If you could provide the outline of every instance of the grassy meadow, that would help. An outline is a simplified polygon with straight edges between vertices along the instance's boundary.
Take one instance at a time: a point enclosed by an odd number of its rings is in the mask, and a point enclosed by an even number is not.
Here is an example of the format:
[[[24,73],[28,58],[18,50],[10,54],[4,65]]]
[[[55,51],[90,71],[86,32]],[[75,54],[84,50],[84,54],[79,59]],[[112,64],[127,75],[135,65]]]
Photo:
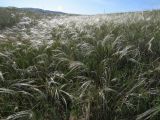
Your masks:
[[[52,42],[43,40],[38,46],[29,40],[23,40],[23,38],[19,37],[15,40],[11,40],[8,38],[0,40],[0,119],[5,120],[159,120],[160,116],[160,11],[148,11],[140,13],[130,13],[114,14],[113,16],[121,16],[116,20],[99,20],[84,24],[73,22],[60,24],[52,28],[51,35]],[[5,23],[1,29],[5,30],[4,26],[7,27],[11,27],[10,23]],[[127,20],[123,20],[123,16],[128,16]],[[113,15],[108,15],[111,19]],[[12,25],[16,25],[15,21]],[[2,19],[0,16],[0,22]]]

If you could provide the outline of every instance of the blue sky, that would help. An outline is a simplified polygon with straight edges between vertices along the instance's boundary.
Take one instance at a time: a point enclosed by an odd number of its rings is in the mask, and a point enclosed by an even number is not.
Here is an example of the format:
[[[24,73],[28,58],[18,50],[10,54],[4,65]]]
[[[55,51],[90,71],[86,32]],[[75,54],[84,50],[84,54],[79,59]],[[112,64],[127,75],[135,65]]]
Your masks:
[[[160,7],[160,0],[0,0],[0,7],[14,6],[15,7],[27,7],[40,8],[48,10],[61,11],[69,13],[88,14],[95,14],[104,13],[105,10],[105,13],[124,12],[131,11],[139,11],[144,10],[159,9]]]

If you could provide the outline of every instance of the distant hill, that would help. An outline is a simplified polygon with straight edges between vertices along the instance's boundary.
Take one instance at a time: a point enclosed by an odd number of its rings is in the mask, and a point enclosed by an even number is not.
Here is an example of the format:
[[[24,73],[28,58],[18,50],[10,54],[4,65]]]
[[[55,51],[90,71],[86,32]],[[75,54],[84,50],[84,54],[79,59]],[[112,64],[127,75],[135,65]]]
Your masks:
[[[56,11],[45,10],[36,8],[24,8],[8,7],[0,7],[0,30],[1,30],[7,27],[11,27],[15,25],[20,22],[20,20],[24,17],[28,17],[33,20],[37,20],[39,19],[46,18],[48,16],[52,17],[51,16],[55,17],[54,16],[68,15],[70,15],[62,12]]]
[[[51,15],[59,15],[68,14],[63,12],[57,11],[45,10],[37,8],[24,8],[10,7],[0,7],[0,9],[5,9],[16,10],[23,11],[36,13],[40,14],[43,14],[48,15],[46,14]]]
[[[32,12],[43,14],[66,14],[66,13],[58,11],[55,11],[45,10],[37,8],[19,8],[19,9]]]

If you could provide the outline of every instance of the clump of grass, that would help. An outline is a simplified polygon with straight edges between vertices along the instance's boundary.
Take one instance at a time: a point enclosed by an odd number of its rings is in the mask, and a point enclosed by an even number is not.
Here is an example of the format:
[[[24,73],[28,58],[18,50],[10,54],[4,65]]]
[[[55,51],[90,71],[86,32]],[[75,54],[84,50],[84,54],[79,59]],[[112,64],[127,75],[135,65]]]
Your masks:
[[[17,24],[15,23],[18,23],[20,19],[18,14],[15,12],[14,13],[14,8],[12,11],[8,9],[2,8],[0,8],[0,30],[6,28],[7,27],[11,27],[15,25]]]
[[[158,13],[150,13],[151,20],[149,20],[144,16],[143,20],[130,19],[127,23],[105,22],[100,25],[85,25],[83,30],[74,24],[70,24],[70,27],[64,25],[58,26],[53,30],[53,37],[54,42],[50,44],[44,42],[43,45],[35,46],[29,41],[9,41],[0,43],[0,96],[0,119],[12,119],[55,120],[70,120],[74,119],[85,120],[103,120],[138,119],[136,120],[148,119],[157,120],[159,117],[159,102],[160,58],[160,49],[159,32],[160,23]],[[144,15],[148,16],[148,12]]]

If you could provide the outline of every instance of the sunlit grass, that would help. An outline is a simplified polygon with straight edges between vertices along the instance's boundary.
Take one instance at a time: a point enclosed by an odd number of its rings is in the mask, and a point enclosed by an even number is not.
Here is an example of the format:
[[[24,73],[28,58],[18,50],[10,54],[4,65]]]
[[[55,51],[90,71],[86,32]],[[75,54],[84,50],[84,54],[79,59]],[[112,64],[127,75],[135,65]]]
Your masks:
[[[146,119],[153,120],[158,120],[160,109],[159,107],[160,103],[159,91],[160,87],[160,39],[160,30],[159,11],[156,12],[146,13],[143,20],[139,20],[133,16],[128,21],[119,23],[110,21],[99,25],[98,22],[94,25],[86,24],[83,29],[78,28],[75,24],[69,24],[70,28],[64,24],[54,28],[52,34],[53,43],[43,42],[43,44],[37,46],[28,41],[19,40],[15,41],[6,41],[0,43],[0,119],[15,120],[26,120],[30,119],[37,120],[115,120],[127,120],[131,119],[136,120],[142,120]],[[140,13],[139,17],[142,17]]]

